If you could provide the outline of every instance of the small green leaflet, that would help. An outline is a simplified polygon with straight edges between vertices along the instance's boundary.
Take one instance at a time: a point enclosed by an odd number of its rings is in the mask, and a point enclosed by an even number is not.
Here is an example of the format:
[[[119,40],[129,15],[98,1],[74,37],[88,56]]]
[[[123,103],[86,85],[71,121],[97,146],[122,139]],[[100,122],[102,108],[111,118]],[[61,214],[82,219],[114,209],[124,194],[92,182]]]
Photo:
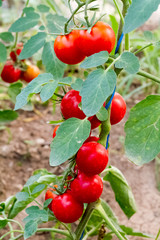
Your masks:
[[[98,53],[96,53],[94,54],[85,59],[81,64],[80,67],[83,68],[88,69],[86,68],[91,68],[99,66],[105,63],[106,62],[107,62],[109,55],[107,51],[102,51]]]
[[[32,7],[26,7],[23,9],[23,13],[27,14],[26,15],[31,13],[35,13],[34,12],[35,9]]]
[[[91,116],[95,115],[100,109],[106,99],[113,93],[116,83],[116,73],[112,70],[110,69],[109,71],[101,69],[97,69],[89,74],[81,89],[80,94],[82,97],[82,109],[83,111],[88,117]]]
[[[26,44],[24,46],[21,53],[20,54],[18,58],[20,59],[20,60],[29,58],[34,54],[40,49],[44,46],[47,34],[44,32],[40,32],[30,38]]]
[[[13,37],[12,33],[8,32],[4,32],[0,33],[0,38],[5,42],[13,42],[14,41],[14,37]]]
[[[32,221],[27,222],[24,229],[24,239],[26,240],[27,239],[36,233],[38,225],[37,222],[33,221],[35,220],[30,220]]]
[[[158,7],[160,3],[160,1],[158,0],[133,0],[131,5],[128,10],[127,14],[125,18],[125,22],[123,31],[124,33],[128,33],[135,29],[139,27],[147,21],[151,15]]]
[[[82,120],[75,118],[70,118],[63,122],[56,132],[56,136],[53,140],[51,144],[50,164],[52,166],[57,166],[63,163],[75,154],[79,149],[82,145],[85,140],[89,137],[91,126],[90,122],[86,119]]]
[[[0,42],[0,62],[3,63],[1,62],[6,62],[7,58],[7,50],[4,44]]]
[[[123,226],[125,225],[120,225],[121,229],[123,230],[126,235],[132,236],[136,236],[146,238],[152,238],[153,240],[154,237],[144,233],[135,231],[131,228],[129,227]]]
[[[0,0],[0,8],[2,5],[2,0]]]
[[[0,110],[0,124],[6,124],[17,119],[18,117],[18,113],[12,110]]]
[[[46,84],[50,82],[50,83],[52,82],[55,87],[55,84],[54,79],[52,75],[53,74],[45,73],[44,74],[40,74],[38,77],[33,80],[23,89],[22,90],[20,94],[16,97],[16,101],[15,110],[22,108],[23,106],[27,104],[29,96],[35,93],[40,93],[45,85]],[[57,84],[58,86],[58,81]],[[54,91],[52,94],[53,95]],[[46,100],[46,95],[45,98]],[[42,96],[44,96],[43,94]]]
[[[112,28],[115,34],[116,38],[116,42],[114,48],[111,53],[111,55],[114,55],[117,44],[117,39],[118,29],[119,25],[115,16],[111,15],[109,15],[110,20],[112,24]]]
[[[58,14],[51,15],[53,14],[48,14],[46,18],[48,23],[47,24],[48,31],[52,33],[63,34],[64,34],[64,25],[66,22],[67,20],[68,19],[63,16],[57,15]]]
[[[139,70],[140,66],[139,62],[138,57],[136,57],[133,53],[129,52],[123,52],[119,60],[115,63],[115,67],[118,68],[124,68],[128,73],[133,74],[137,73]]]
[[[71,84],[71,88],[77,91],[80,91],[82,89],[83,81],[82,79],[78,78],[77,78],[74,83]]]
[[[53,46],[54,44],[54,42],[47,42],[44,46],[43,52],[42,55],[42,61],[45,66],[47,72],[51,73],[54,77],[54,79],[58,79],[63,77],[65,68],[66,68],[66,64],[63,63],[56,57]]]
[[[59,84],[55,81],[50,83],[49,83],[43,86],[42,91],[41,89],[40,95],[42,102],[44,102],[51,98],[53,95],[58,85]]]
[[[27,207],[26,212],[28,215],[23,221],[26,223],[31,221],[32,220],[38,222],[47,222],[48,220],[48,215],[47,211],[43,209],[44,210],[39,209],[39,207],[37,206],[32,206],[28,208]]]
[[[104,121],[108,119],[108,112],[104,106],[102,106],[98,113],[97,112],[96,116],[100,121]]]
[[[116,200],[121,208],[128,218],[130,218],[136,211],[136,206],[134,197],[132,193],[131,189],[122,173],[121,174],[120,170],[115,167],[111,166],[109,166],[108,171],[106,175],[103,179],[110,182],[112,189],[114,192]]]
[[[16,97],[21,91],[21,89],[23,85],[19,80],[18,82],[17,82],[10,84],[10,86],[8,88],[8,94],[10,97],[13,103],[17,102],[16,101]]]
[[[49,12],[50,8],[47,6],[43,4],[41,4],[37,6],[37,8],[40,12],[45,13]]]
[[[22,32],[27,30],[37,25],[39,21],[40,16],[39,15],[39,14],[32,12],[29,13],[24,17],[19,18],[17,21],[12,24],[9,30],[11,32]]]
[[[4,219],[0,217],[0,229],[2,229],[7,225],[8,221],[7,219]]]
[[[160,95],[150,95],[145,99],[137,104],[131,109],[129,118],[125,125],[126,138],[125,141],[125,148],[127,157],[133,162],[138,165],[142,165],[149,162],[155,158],[158,153],[160,153]]]

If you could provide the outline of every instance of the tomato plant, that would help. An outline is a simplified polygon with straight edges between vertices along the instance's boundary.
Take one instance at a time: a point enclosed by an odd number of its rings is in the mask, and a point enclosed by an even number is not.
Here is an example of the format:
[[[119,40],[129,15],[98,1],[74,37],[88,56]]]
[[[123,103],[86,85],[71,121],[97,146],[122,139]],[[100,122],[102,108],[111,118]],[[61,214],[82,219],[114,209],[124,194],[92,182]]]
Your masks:
[[[44,169],[36,170],[24,185],[22,190],[15,195],[0,203],[0,230],[8,225],[9,231],[1,236],[0,240],[11,234],[11,239],[29,238],[37,232],[49,232],[61,234],[67,239],[80,240],[98,235],[98,239],[111,239],[115,236],[121,240],[127,239],[128,235],[134,236],[149,237],[143,233],[135,232],[130,228],[121,225],[107,202],[101,198],[105,182],[109,182],[115,196],[115,199],[124,213],[128,218],[132,217],[137,210],[135,200],[131,189],[121,171],[108,163],[110,150],[109,139],[112,125],[119,123],[124,118],[126,111],[126,104],[123,98],[117,91],[117,79],[126,74],[140,76],[150,79],[157,83],[160,83],[159,77],[140,69],[139,57],[138,53],[142,52],[150,46],[157,47],[160,41],[151,42],[141,47],[137,46],[130,46],[130,32],[136,29],[146,21],[159,5],[159,0],[155,0],[154,4],[149,0],[133,1],[129,0],[113,1],[115,10],[119,15],[119,22],[114,15],[110,16],[110,21],[103,15],[97,16],[98,10],[96,5],[91,5],[97,0],[83,1],[76,0],[72,6],[71,1],[63,2],[67,11],[63,14],[61,7],[52,1],[48,0],[43,4],[36,4],[32,6],[29,0],[26,0],[21,16],[11,25],[8,31],[0,34],[0,62],[2,66],[1,79],[8,83],[13,83],[20,79],[28,83],[19,82],[9,86],[10,91],[14,89],[14,95],[15,111],[25,107],[35,94],[40,94],[40,98],[44,103],[49,102],[60,104],[62,118],[49,123],[57,125],[53,133],[49,163],[52,168],[65,163],[65,167],[60,175],[56,175]],[[154,159],[160,151],[159,125],[159,105],[160,97],[158,94],[149,96],[134,106],[125,125],[126,136],[125,141],[125,152],[129,159],[136,164],[141,165]],[[8,110],[0,111],[1,122],[17,118],[16,112],[11,112],[12,117],[8,118]],[[25,209],[28,215],[24,220],[25,227],[14,218]],[[49,228],[39,227],[40,224],[52,221],[53,226]],[[31,59],[36,53],[40,55],[36,66]],[[41,204],[37,198],[42,193],[45,201]],[[31,37],[24,37],[25,33],[31,31]],[[97,136],[92,136],[92,131],[95,127]],[[19,226],[14,230],[12,226],[13,222]],[[73,223],[79,221],[71,227],[65,223]],[[0,6],[4,7],[2,1],[0,0]],[[71,16],[66,16],[69,10]],[[103,2],[104,11],[106,6]],[[142,9],[138,13],[137,9]]]

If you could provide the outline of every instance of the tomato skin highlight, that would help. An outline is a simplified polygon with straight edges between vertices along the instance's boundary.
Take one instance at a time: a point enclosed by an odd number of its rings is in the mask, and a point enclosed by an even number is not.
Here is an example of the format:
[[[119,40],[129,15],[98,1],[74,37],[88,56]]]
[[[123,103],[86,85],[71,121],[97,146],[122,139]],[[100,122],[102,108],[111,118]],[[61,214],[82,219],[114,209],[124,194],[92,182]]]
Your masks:
[[[71,118],[73,117],[81,119],[84,119],[86,116],[83,112],[78,106],[81,101],[81,96],[80,96],[78,91],[74,90],[70,90],[63,98],[61,104],[61,111],[65,119]]]
[[[13,64],[11,63],[13,62],[7,61],[6,64],[5,64],[3,69],[1,75],[2,80],[8,83],[13,83],[19,80],[21,75],[21,70],[17,68],[15,68]]]
[[[97,53],[101,51],[107,51],[110,53],[113,49],[115,45],[116,39],[115,34],[112,28],[107,24],[101,21],[98,21],[92,28],[90,33],[86,30],[79,30],[79,36],[77,44],[79,48],[83,53],[85,56],[89,56],[93,54]]]
[[[103,189],[103,183],[101,179],[98,175],[90,176],[85,175],[84,173],[79,170],[78,173],[77,177],[71,183],[71,191],[74,197],[79,201],[83,203],[90,203],[95,201],[98,200],[102,193]]]
[[[113,98],[111,106],[111,114],[110,119],[111,125],[117,124],[118,123],[124,118],[126,111],[126,105],[125,101],[122,96],[118,93],[116,92]]]
[[[40,69],[35,65],[28,65],[27,68],[27,70],[23,72],[22,73],[22,79],[29,83],[30,82],[40,74]]]
[[[84,143],[77,153],[76,162],[77,165],[79,170],[83,172],[87,175],[93,175],[100,174],[106,167],[108,163],[108,152],[105,148],[104,146],[97,142],[87,142],[89,143]]]
[[[54,50],[56,55],[58,59],[64,63],[69,64],[77,64],[81,62],[85,57],[85,55],[81,52],[77,46],[78,32],[77,30],[73,30],[72,32],[67,35],[59,36],[55,39],[54,46]]]
[[[53,133],[53,139],[56,135],[56,133],[59,127],[59,125],[58,125],[54,128]]]
[[[81,203],[75,199],[72,195],[70,191],[67,191],[67,192],[61,195],[57,195],[52,202],[52,210],[57,219],[62,222],[67,223],[72,223],[76,221],[80,218],[83,213],[83,209],[84,209],[83,203]]]
[[[55,191],[55,189],[49,188],[47,191],[45,195],[45,201],[51,198],[51,199],[54,199],[58,195],[54,194],[52,191]],[[49,209],[52,210],[52,202],[48,206]],[[53,201],[53,200],[52,200]]]

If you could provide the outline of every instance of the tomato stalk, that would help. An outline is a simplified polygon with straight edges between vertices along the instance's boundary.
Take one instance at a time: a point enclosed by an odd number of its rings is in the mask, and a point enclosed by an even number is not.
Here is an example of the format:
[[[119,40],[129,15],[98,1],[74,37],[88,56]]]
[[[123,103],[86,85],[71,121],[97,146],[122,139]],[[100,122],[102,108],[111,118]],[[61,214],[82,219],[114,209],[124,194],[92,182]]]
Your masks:
[[[100,137],[99,135],[100,139],[98,142],[104,146],[105,147],[106,147],[107,137],[110,132],[111,128],[110,119],[110,115],[111,107],[109,107],[108,110],[108,116],[107,120],[102,122],[101,127]],[[107,99],[106,104],[108,101]]]
[[[101,204],[100,204],[98,205],[97,205],[96,209],[97,209],[102,218],[104,219],[106,223],[109,227],[115,234],[118,238],[118,239],[122,240],[126,240],[125,239],[121,234],[116,228],[112,222],[111,221],[109,217],[108,217]]]
[[[79,240],[85,228],[90,217],[98,202],[97,201],[95,202],[89,203],[86,209],[80,222],[75,232],[76,236],[75,240]]]
[[[144,77],[148,78],[154,81],[155,81],[155,82],[160,84],[160,78],[155,76],[151,74],[141,70],[141,72],[140,70],[137,74]]]

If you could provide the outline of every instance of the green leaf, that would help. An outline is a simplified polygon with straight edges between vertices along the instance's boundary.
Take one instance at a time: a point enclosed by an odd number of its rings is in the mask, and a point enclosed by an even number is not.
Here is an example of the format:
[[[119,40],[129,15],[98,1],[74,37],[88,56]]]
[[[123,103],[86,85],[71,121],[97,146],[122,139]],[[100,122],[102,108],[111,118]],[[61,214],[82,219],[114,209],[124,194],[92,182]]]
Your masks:
[[[4,219],[0,217],[0,229],[2,229],[7,225],[8,221],[7,219]]]
[[[45,189],[45,185],[44,184],[40,184],[34,188],[32,192],[32,194],[38,193]]]
[[[65,77],[60,79],[59,78],[58,83],[61,84],[66,85],[70,85],[72,82],[72,78],[70,77]]]
[[[160,1],[158,0],[153,0],[155,1],[149,0],[144,0],[138,1],[140,0],[134,0],[128,10],[127,14],[125,18],[125,22],[123,31],[124,33],[128,33],[135,29],[139,27],[146,22],[154,11],[156,11],[160,3]]]
[[[47,36],[45,32],[40,32],[30,38],[26,44],[24,46],[19,56],[18,57],[20,60],[30,58],[34,54],[40,49],[44,46],[46,40],[46,36]]]
[[[125,225],[122,225],[120,226],[123,231],[123,233],[124,231],[126,235],[133,236],[141,237],[146,238],[153,238],[153,237],[147,234],[145,234],[141,232],[137,232],[132,229],[132,228],[124,226]]]
[[[139,70],[140,66],[139,62],[138,57],[136,57],[133,53],[129,52],[123,52],[119,60],[115,63],[115,67],[118,68],[124,68],[128,73],[133,74],[137,73]]]
[[[81,68],[86,68],[84,69],[96,67],[101,65],[105,63],[106,62],[107,62],[109,55],[107,51],[102,51],[98,53],[96,53],[94,54],[85,59],[80,65]]]
[[[4,32],[0,33],[0,38],[5,42],[13,42],[14,41],[14,37],[13,37],[12,33],[8,32]]]
[[[131,109],[129,118],[125,125],[126,138],[125,141],[125,148],[127,157],[133,162],[138,165],[142,165],[149,162],[155,158],[156,156],[160,151],[160,117],[159,119],[160,113],[160,95],[150,95],[145,99],[137,104]]]
[[[132,193],[131,189],[122,173],[116,167],[110,166],[109,165],[108,171],[106,175],[103,179],[110,182],[112,189],[114,192],[116,200],[125,214],[129,219],[136,211],[136,206],[134,197]]]
[[[42,55],[42,61],[45,66],[47,72],[52,73],[52,74],[56,80],[57,79],[58,79],[63,77],[65,68],[66,68],[66,64],[63,63],[56,57],[53,46],[54,43],[52,42],[47,42],[44,46],[43,52]]]
[[[103,105],[97,114],[96,113],[97,118],[101,121],[104,121],[108,119],[108,112],[104,106]]]
[[[25,104],[26,105],[29,100],[29,96],[35,93],[39,93],[43,89],[43,85],[50,82],[52,80],[53,82],[53,78],[52,74],[46,73],[42,74],[40,74],[34,79],[24,88],[23,88],[21,92],[16,98],[15,110],[22,108]]]
[[[56,132],[56,136],[53,140],[51,144],[50,164],[52,166],[57,166],[63,163],[75,154],[82,145],[83,143],[88,137],[90,133],[91,124],[90,123],[87,119],[82,120],[75,118],[70,118],[63,122]]]
[[[26,192],[18,192],[16,195],[16,197],[19,202],[23,201],[27,201],[29,198],[30,197],[28,193]]]
[[[78,78],[77,78],[74,83],[71,84],[71,88],[77,91],[80,91],[82,89],[83,81],[82,79]]]
[[[9,85],[8,90],[8,94],[14,104],[16,101],[16,97],[21,91],[21,89],[23,85],[20,81],[13,83]]]
[[[55,126],[55,124],[64,122],[64,119],[60,120],[54,121],[49,121],[49,124],[54,124]]]
[[[5,208],[5,203],[1,202],[3,203],[0,203],[0,212],[3,212]]]
[[[53,95],[58,85],[58,82],[54,81],[54,82],[49,83],[45,85],[44,86],[42,89],[41,93],[40,94],[41,100],[44,102],[51,98]]]
[[[6,48],[4,44],[0,42],[0,62],[6,62],[7,58],[7,52]]]
[[[67,19],[68,18],[66,18],[63,16],[62,16],[55,14],[54,15],[50,14],[49,15],[48,14],[46,18],[47,20],[47,27],[49,32],[54,33],[60,34],[64,34],[64,24],[66,23]]]
[[[32,221],[32,220],[38,222],[36,223],[41,222],[47,222],[48,220],[48,215],[47,211],[43,209],[44,210],[39,209],[39,207],[37,206],[32,206],[28,208],[27,207],[26,212],[28,215],[23,221],[26,223]]]
[[[113,93],[116,83],[116,73],[112,70],[107,71],[102,69],[97,69],[89,74],[81,89],[80,94],[82,97],[82,109],[83,111],[88,117],[91,116],[95,115],[100,109],[106,99]]]
[[[46,189],[49,183],[50,184],[56,182],[57,178],[58,177],[52,174],[46,174],[42,172],[41,173],[32,176],[27,182],[24,186],[21,192],[17,194],[18,199],[16,199],[13,203],[8,215],[8,218],[13,218],[20,212],[24,209],[25,209],[27,205],[33,201],[33,200],[39,196],[44,189],[44,188],[44,186],[42,190],[42,184],[46,186],[45,187]],[[32,194],[31,196],[30,194],[31,192]],[[37,186],[41,185],[40,186],[40,187]],[[41,191],[40,189],[41,187]],[[34,192],[35,190],[35,194]],[[29,198],[28,197],[29,194]]]
[[[51,198],[47,199],[43,204],[43,206],[44,208],[49,207],[47,206],[51,203],[53,199]]]
[[[26,15],[31,13],[35,13],[34,12],[35,9],[32,7],[26,7],[23,9],[23,13],[27,14]]]
[[[24,229],[24,239],[27,239],[36,233],[38,225],[37,222],[36,222],[32,220],[28,222],[27,222]]]
[[[0,8],[2,5],[2,0],[0,0]]]
[[[37,8],[40,12],[45,13],[49,12],[50,8],[48,6],[41,4],[37,6]]]
[[[39,14],[32,12],[30,13],[29,13],[24,17],[19,18],[17,21],[12,24],[9,30],[11,32],[23,32],[30,29],[31,28],[37,25],[39,21],[40,16],[39,15]]]
[[[12,110],[0,110],[0,124],[6,124],[17,119],[18,117],[18,113]]]

